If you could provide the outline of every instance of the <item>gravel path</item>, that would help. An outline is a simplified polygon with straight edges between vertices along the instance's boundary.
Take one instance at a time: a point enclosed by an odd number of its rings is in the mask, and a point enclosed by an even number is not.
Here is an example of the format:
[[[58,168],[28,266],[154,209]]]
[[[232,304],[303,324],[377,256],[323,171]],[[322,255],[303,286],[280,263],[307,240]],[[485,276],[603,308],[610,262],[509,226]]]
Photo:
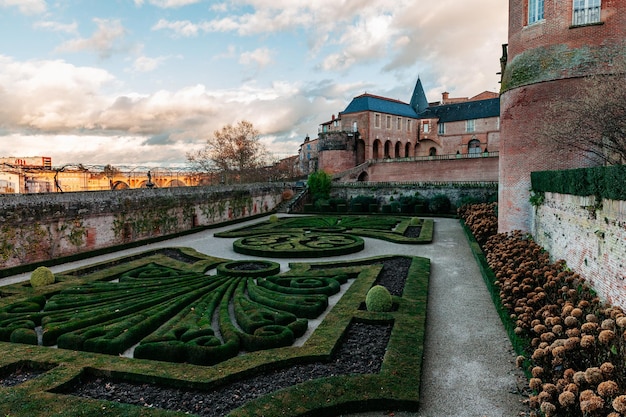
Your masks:
[[[453,219],[436,219],[434,242],[428,245],[399,245],[373,239],[365,239],[365,250],[356,254],[314,261],[337,261],[391,254],[421,256],[431,258],[431,272],[420,407],[417,413],[383,411],[348,415],[352,417],[375,417],[393,415],[397,417],[507,417],[527,415],[528,409],[522,402],[525,398],[519,393],[526,384],[525,378],[514,366],[514,353],[488,293],[458,221]],[[231,240],[213,238],[212,233],[224,229],[217,229],[170,240],[120,253],[110,254],[109,258],[161,247],[176,246],[186,246],[211,255],[231,259],[241,259],[232,251]],[[75,263],[53,267],[56,272],[103,260],[107,256]],[[0,285],[27,279],[25,275],[0,280]],[[288,261],[280,261],[282,271],[289,269]]]

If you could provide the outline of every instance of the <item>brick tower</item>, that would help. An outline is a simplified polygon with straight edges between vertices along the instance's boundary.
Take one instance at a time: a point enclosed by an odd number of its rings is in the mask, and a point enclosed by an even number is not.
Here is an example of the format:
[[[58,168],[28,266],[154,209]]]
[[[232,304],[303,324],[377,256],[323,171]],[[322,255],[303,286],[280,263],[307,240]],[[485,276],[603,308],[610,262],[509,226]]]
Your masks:
[[[529,201],[530,193],[530,173],[534,171],[567,169],[587,166],[591,163],[581,155],[540,139],[536,133],[543,122],[541,118],[551,100],[567,100],[571,98],[585,76],[596,74],[609,74],[614,71],[613,63],[626,58],[626,0],[509,0],[509,36],[508,53],[502,58],[506,65],[503,72],[501,103],[501,122],[499,212],[499,232],[517,230],[530,231],[532,211]],[[554,123],[567,123],[567,120],[554,120]]]

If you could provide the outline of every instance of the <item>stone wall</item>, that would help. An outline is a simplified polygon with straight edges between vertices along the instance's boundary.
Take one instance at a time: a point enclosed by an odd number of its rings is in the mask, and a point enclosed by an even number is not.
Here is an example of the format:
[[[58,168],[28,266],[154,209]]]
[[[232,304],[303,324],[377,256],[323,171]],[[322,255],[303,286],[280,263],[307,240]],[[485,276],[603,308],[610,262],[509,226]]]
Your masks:
[[[3,238],[0,242],[0,269],[18,266],[75,254],[184,232],[222,222],[265,213],[274,210],[281,201],[286,184],[270,184],[221,187],[186,187],[67,193],[34,194],[28,195],[3,195],[0,199],[0,228]]]
[[[566,261],[568,267],[577,272],[586,279],[602,299],[626,309],[626,201],[603,200],[601,204],[597,204],[594,196],[586,197],[549,193],[545,193],[544,202],[535,209],[533,220],[533,233],[535,240],[549,252],[554,260],[561,259]]]
[[[476,182],[456,183],[432,182],[408,182],[404,183],[394,182],[378,182],[374,183],[360,182],[353,183],[333,183],[331,192],[331,196],[337,198],[342,198],[347,200],[362,195],[371,196],[376,198],[380,206],[388,204],[402,196],[412,196],[419,192],[420,196],[430,199],[436,195],[443,194],[447,196],[455,207],[466,198],[474,198],[483,201],[495,200],[497,193],[497,183],[480,183]]]

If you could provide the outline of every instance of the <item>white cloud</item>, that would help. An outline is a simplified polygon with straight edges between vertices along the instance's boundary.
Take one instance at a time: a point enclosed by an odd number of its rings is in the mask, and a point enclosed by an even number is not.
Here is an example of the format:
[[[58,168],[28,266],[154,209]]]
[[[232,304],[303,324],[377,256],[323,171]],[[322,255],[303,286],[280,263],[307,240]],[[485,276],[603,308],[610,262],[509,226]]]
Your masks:
[[[34,24],[34,27],[40,29],[49,30],[55,32],[63,32],[72,34],[76,34],[78,29],[77,23],[75,22],[68,24],[58,22],[50,21],[39,21]]]
[[[272,57],[273,53],[267,48],[259,48],[253,51],[248,51],[241,54],[239,61],[239,63],[246,65],[254,64],[261,68],[265,67],[271,63],[272,63]]]
[[[46,0],[0,0],[0,7],[18,7],[20,12],[27,15],[40,14],[45,12],[47,8]]]
[[[124,38],[126,31],[119,19],[103,19],[95,18],[92,20],[96,23],[97,28],[93,35],[89,38],[79,38],[68,41],[64,43],[57,48],[57,52],[69,52],[94,51],[98,53],[101,58],[108,58],[115,52],[120,49],[119,42]]]
[[[153,58],[145,56],[140,56],[135,59],[132,66],[132,71],[137,72],[149,72],[153,71],[159,67],[162,63],[168,59],[167,57],[159,57]]]

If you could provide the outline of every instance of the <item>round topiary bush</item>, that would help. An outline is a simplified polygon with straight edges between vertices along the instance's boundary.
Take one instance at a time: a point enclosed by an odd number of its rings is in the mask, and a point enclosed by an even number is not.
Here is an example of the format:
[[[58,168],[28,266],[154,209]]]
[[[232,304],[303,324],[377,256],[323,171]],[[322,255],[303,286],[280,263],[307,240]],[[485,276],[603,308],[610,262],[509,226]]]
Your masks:
[[[376,285],[369,290],[366,296],[366,307],[368,311],[377,312],[386,312],[391,311],[392,307],[392,299],[391,295],[388,290],[384,286]]]
[[[54,275],[50,269],[42,266],[35,269],[31,274],[30,283],[32,287],[38,287],[48,285],[54,283],[55,279]]]

